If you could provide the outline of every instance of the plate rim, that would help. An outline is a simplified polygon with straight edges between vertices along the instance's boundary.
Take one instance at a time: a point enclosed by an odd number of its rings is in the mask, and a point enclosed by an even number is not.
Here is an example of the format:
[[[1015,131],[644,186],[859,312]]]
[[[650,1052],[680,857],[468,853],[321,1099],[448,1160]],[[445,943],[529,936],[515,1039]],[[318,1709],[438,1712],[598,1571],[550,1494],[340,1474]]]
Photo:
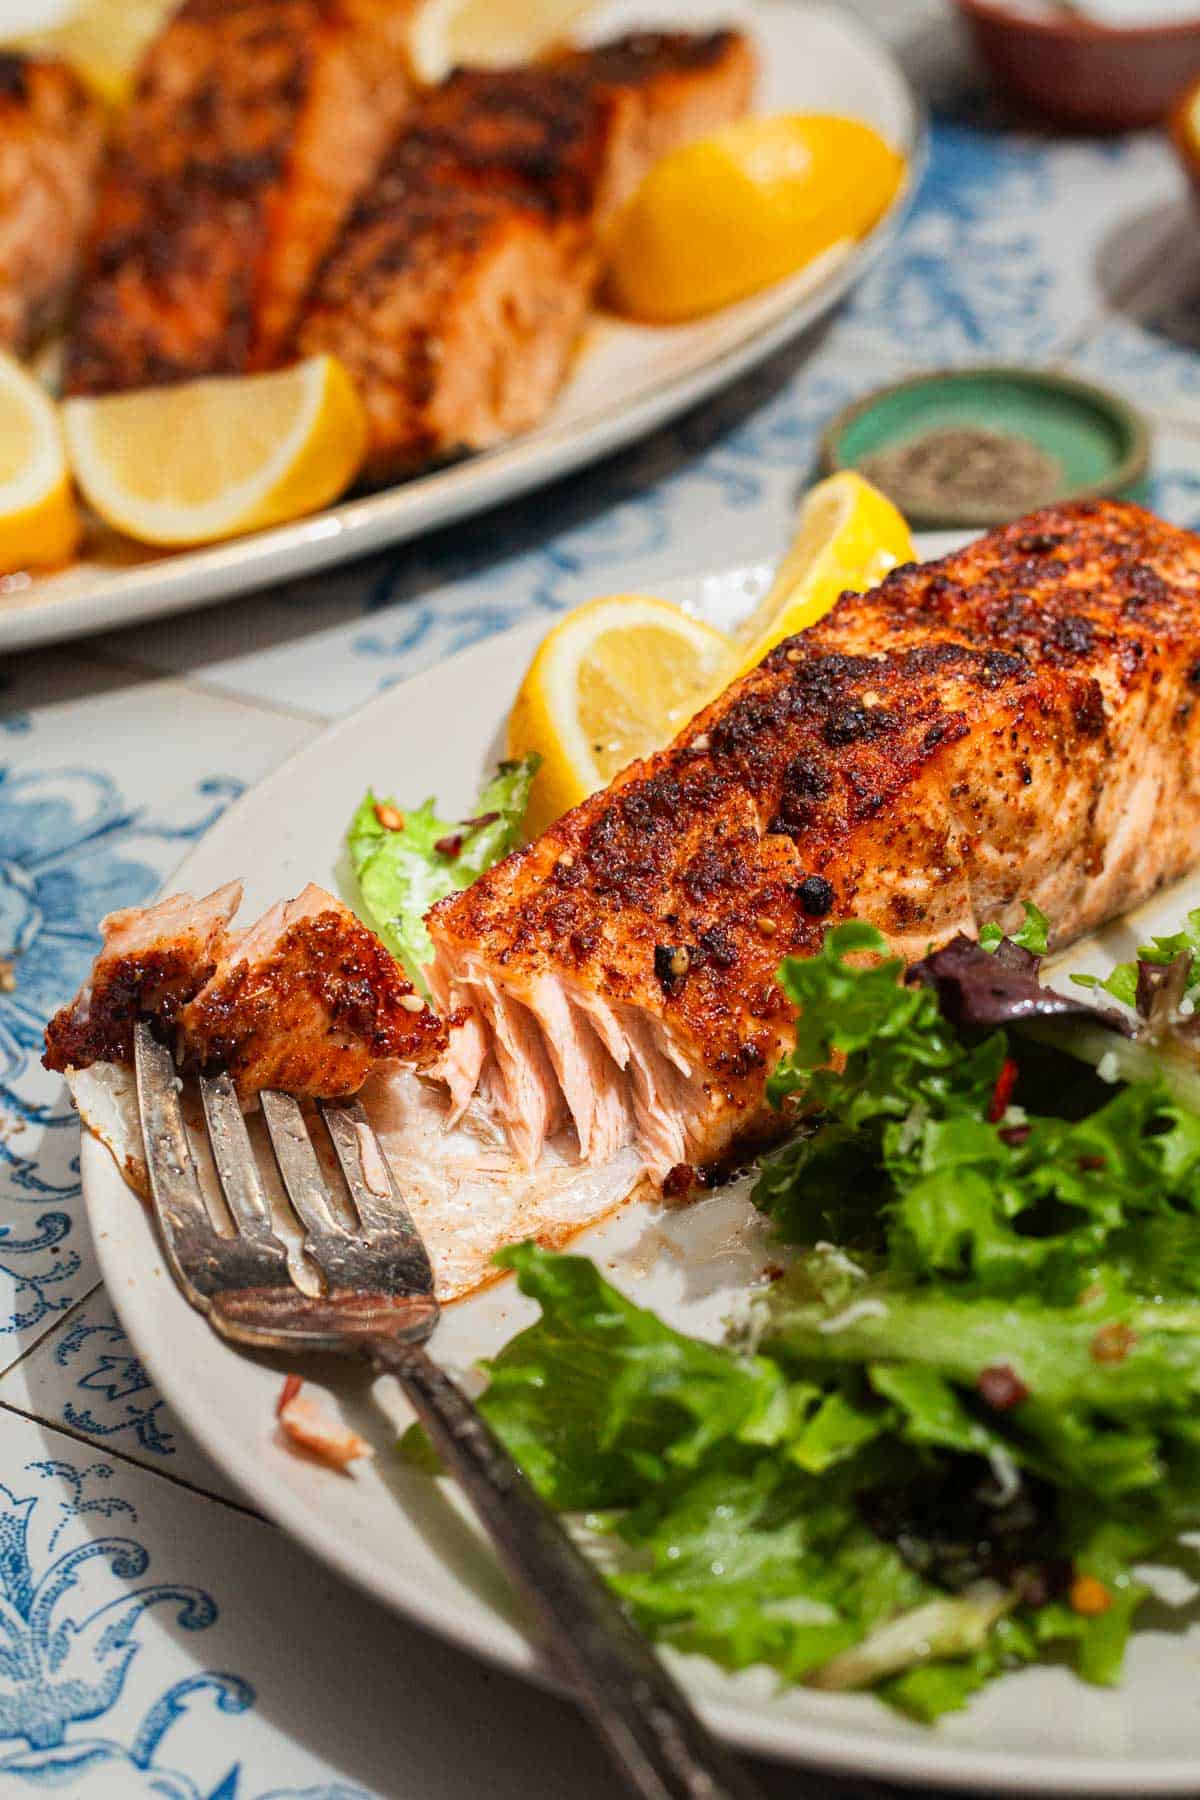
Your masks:
[[[552,1691],[566,1693],[520,1628],[476,1596],[469,1607],[447,1612],[415,1582],[405,1587],[399,1560],[390,1561],[355,1539],[339,1540],[323,1512],[318,1491],[306,1497],[261,1472],[252,1454],[222,1437],[220,1417],[191,1395],[186,1372],[171,1359],[168,1334],[147,1344],[125,1302],[131,1272],[119,1264],[118,1238],[107,1229],[108,1206],[132,1207],[132,1198],[108,1150],[89,1133],[82,1133],[81,1162],[82,1197],[105,1289],[139,1357],[186,1429],[247,1499],[302,1547],[370,1597],[468,1653]],[[858,1733],[853,1717],[843,1725],[778,1716],[692,1692],[702,1714],[724,1739],[746,1751],[849,1776],[949,1788],[974,1786],[1005,1793],[1033,1792],[1080,1796],[1191,1795],[1200,1787],[1200,1747],[1194,1759],[1173,1757],[1157,1762],[1109,1753],[1087,1757],[1016,1750],[999,1757],[995,1750],[948,1743],[933,1734],[910,1741]],[[485,668],[501,637],[513,648],[524,638],[532,645],[547,627],[544,618],[525,621],[390,687],[300,746],[228,808],[204,841],[237,826],[240,813],[268,803],[310,756],[327,754],[335,742],[410,704],[412,686],[446,679],[447,671],[467,691],[473,664]],[[659,585],[679,599],[698,592],[702,581],[739,577],[764,566],[763,558]],[[199,848],[194,846],[164,881],[162,892],[174,887]],[[200,1321],[218,1355],[237,1355]]]
[[[0,653],[30,649],[219,604],[404,544],[549,485],[644,437],[745,375],[836,307],[885,252],[911,212],[929,161],[930,114],[891,47],[869,25],[826,0],[803,0],[794,13],[828,21],[887,73],[905,107],[906,176],[890,206],[868,235],[845,253],[795,306],[784,306],[761,324],[747,324],[727,346],[692,368],[651,383],[630,400],[603,404],[579,422],[544,423],[517,438],[416,478],[249,536],[134,564],[106,582],[98,597],[84,590],[35,602],[38,580],[12,603],[0,592]],[[771,0],[744,0],[752,15],[771,9]]]

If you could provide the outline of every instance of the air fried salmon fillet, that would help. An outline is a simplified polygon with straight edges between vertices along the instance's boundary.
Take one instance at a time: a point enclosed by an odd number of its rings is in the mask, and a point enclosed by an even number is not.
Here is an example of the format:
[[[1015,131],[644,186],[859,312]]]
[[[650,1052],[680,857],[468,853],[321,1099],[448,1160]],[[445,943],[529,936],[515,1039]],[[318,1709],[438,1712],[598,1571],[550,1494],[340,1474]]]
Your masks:
[[[59,322],[74,287],[93,204],[104,131],[102,109],[67,65],[55,59],[0,52],[0,347],[22,355]]]
[[[384,946],[341,902],[311,883],[297,899],[276,905],[245,932],[231,928],[243,891],[234,881],[198,902],[186,894],[111,915],[102,922],[103,945],[87,985],[47,1026],[44,1065],[59,1072],[76,1071],[97,1063],[128,1064],[133,1058],[133,1026],[140,1018],[155,1021],[184,1069],[226,1068],[244,1100],[270,1086],[301,1095],[333,1097],[357,1092],[371,1070],[397,1059],[414,1066],[431,1059],[444,1047],[446,1029],[420,999]]]
[[[185,0],[143,57],[133,98],[108,160],[90,244],[84,301],[68,354],[67,391],[91,394],[274,366],[292,330],[300,299],[357,193],[370,180],[410,102],[411,89],[402,50],[407,7],[392,0]]]
[[[743,36],[727,31],[704,35],[643,33],[527,68],[504,71],[462,70],[420,100],[376,182],[363,194],[321,272],[297,333],[300,352],[332,351],[348,366],[365,398],[371,423],[370,471],[381,478],[460,450],[485,448],[537,422],[559,389],[600,276],[602,229],[659,155],[740,115],[748,105],[755,75],[753,52]]]
[[[651,1174],[720,1161],[776,1124],[764,1103],[765,1082],[789,1036],[789,1006],[772,976],[782,956],[814,953],[828,924],[854,916],[874,922],[906,958],[990,920],[1015,928],[1023,898],[1043,907],[1061,944],[1179,877],[1200,855],[1200,540],[1126,504],[1085,503],[1048,510],[993,534],[936,564],[898,569],[871,594],[844,597],[822,622],[785,643],[697,718],[667,749],[642,762],[430,915],[434,991],[443,1012],[467,1005],[471,1017],[453,1029],[443,1071],[457,1116],[479,1112],[502,1124],[515,1154],[530,1168],[554,1133],[573,1127],[581,1156],[601,1161],[631,1141]]]

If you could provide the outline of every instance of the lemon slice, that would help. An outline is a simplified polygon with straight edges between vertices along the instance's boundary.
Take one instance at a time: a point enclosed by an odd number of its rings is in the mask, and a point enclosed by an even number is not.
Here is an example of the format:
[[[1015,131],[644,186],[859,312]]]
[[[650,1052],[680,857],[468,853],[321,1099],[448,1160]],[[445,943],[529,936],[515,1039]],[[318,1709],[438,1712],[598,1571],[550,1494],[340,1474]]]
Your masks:
[[[67,401],[64,410],[68,448],[75,475],[89,502],[108,524],[138,541],[165,546],[197,544],[228,538],[303,515],[330,503],[350,484],[361,464],[367,444],[366,411],[347,373],[335,358],[319,355],[285,370],[265,375],[211,378],[172,387]]]
[[[784,115],[745,119],[668,154],[649,171],[631,202],[615,223],[609,247],[609,296],[618,309],[650,323],[669,323],[703,315],[783,278],[841,241],[860,238],[886,210],[902,179],[905,161],[872,129],[856,120],[830,115]]]
[[[537,836],[561,814],[607,784],[624,766],[668,742],[692,717],[730,659],[730,642],[722,633],[658,599],[634,594],[597,599],[568,614],[543,641],[522,683],[509,720],[508,753],[516,758],[535,750],[544,758],[532,791],[526,830]]]
[[[433,86],[445,79],[454,67],[465,64],[484,67],[505,67],[531,61],[566,38],[571,27],[589,10],[593,0],[420,0],[409,24],[408,49],[413,71],[419,81]]]
[[[53,566],[69,559],[78,544],[80,530],[56,407],[37,382],[9,357],[0,353],[0,575],[28,568]]]
[[[917,558],[907,523],[891,501],[855,472],[848,470],[833,475],[811,489],[802,503],[795,537],[767,595],[739,631],[737,656],[728,678],[732,680],[756,666],[776,644],[815,623],[829,611],[843,591],[863,592],[877,584],[892,568]]]
[[[73,4],[54,8],[59,17],[52,26],[23,35],[15,41],[21,49],[58,55],[74,66],[86,82],[110,105],[119,105],[127,98],[131,80],[141,54],[176,4],[176,0],[73,0]]]

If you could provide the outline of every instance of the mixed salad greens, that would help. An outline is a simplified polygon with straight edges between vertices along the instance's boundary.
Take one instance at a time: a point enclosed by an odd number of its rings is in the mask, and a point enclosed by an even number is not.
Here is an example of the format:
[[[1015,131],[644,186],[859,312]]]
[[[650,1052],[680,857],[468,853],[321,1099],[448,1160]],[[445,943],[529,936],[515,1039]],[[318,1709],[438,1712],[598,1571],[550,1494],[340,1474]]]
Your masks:
[[[502,1255],[542,1314],[493,1361],[482,1407],[544,1496],[601,1535],[612,1580],[645,1630],[734,1670],[758,1663],[830,1690],[868,1687],[918,1719],[935,1720],[1004,1670],[1052,1654],[1095,1683],[1115,1682],[1144,1589],[1135,1565],[1174,1555],[1180,1534],[1200,1524],[1200,1114],[1179,1092],[1178,1069],[1195,1060],[1190,993],[1199,981],[1197,924],[1145,951],[1132,977],[1102,985],[1137,1004],[1136,1016],[1052,991],[1038,979],[1046,922],[1030,908],[1017,938],[959,939],[905,975],[871,927],[849,923],[829,931],[819,957],[784,962],[779,979],[799,1009],[795,1047],[772,1077],[771,1100],[796,1117],[796,1135],[763,1166],[753,1193],[789,1249],[728,1344],[689,1338],[620,1295],[587,1259],[522,1245]]]
[[[501,763],[479,795],[471,817],[458,823],[438,817],[432,797],[416,809],[402,808],[396,800],[380,799],[369,789],[349,825],[347,843],[365,917],[402,965],[417,990],[426,992],[424,972],[433,948],[423,919],[432,905],[447,895],[467,887],[517,846],[539,758],[531,756]]]

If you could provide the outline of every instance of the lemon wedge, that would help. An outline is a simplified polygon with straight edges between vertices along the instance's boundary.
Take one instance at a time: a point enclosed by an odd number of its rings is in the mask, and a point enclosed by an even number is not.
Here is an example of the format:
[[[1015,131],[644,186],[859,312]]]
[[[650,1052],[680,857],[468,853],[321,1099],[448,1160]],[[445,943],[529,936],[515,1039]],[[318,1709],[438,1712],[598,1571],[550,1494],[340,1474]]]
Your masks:
[[[567,37],[571,27],[590,9],[593,0],[420,0],[409,23],[408,42],[409,57],[416,79],[431,86],[440,82],[460,63],[480,67],[506,67],[531,61]]]
[[[11,358],[0,353],[0,574],[31,568],[55,566],[69,559],[79,542],[80,528],[56,407],[38,383]]]
[[[650,171],[615,224],[609,247],[609,296],[619,310],[650,323],[666,323],[698,317],[752,293],[797,270],[836,243],[861,237],[884,213],[901,183],[905,162],[874,130],[856,120],[830,115],[783,115],[745,119],[666,155]]]
[[[509,720],[508,752],[516,758],[537,750],[543,761],[532,790],[526,830],[533,836],[543,831],[561,814],[602,787],[633,760],[664,745],[692,718],[730,658],[730,642],[723,634],[662,600],[636,594],[599,598],[569,613],[544,639],[522,683]]]
[[[55,8],[60,15],[52,26],[29,33],[14,41],[23,50],[57,55],[68,61],[103,100],[115,107],[127,99],[133,73],[144,49],[175,6],[177,0],[77,0],[65,10]]]
[[[737,633],[737,655],[727,679],[733,680],[757,665],[778,642],[808,628],[826,614],[844,591],[863,592],[879,583],[892,568],[917,559],[907,523],[891,501],[856,472],[847,469],[825,479],[810,490],[802,502],[794,538],[769,591]]]
[[[193,545],[232,537],[307,514],[331,502],[343,492],[360,468],[367,444],[366,411],[346,371],[334,357],[316,356],[285,370],[263,375],[209,378],[173,387],[67,401],[64,411],[68,449],[77,481],[93,508],[109,525],[140,542],[164,546]]]

